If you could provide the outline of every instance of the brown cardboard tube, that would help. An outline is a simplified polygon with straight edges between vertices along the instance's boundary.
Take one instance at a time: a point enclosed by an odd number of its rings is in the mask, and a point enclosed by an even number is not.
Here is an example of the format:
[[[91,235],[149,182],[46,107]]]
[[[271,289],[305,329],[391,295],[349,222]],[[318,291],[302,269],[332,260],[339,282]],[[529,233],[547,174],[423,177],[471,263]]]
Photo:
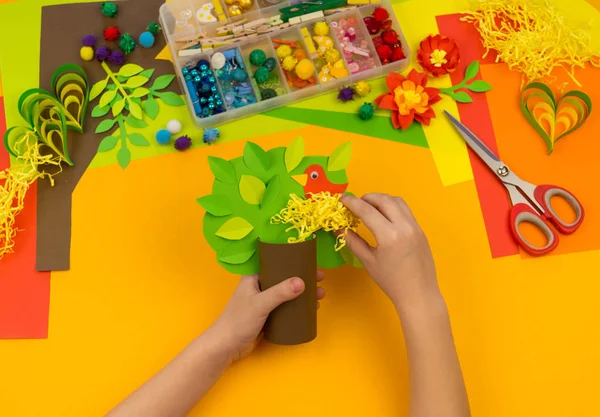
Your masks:
[[[260,281],[261,289],[265,290],[291,277],[299,277],[305,282],[305,290],[299,297],[283,304],[277,308],[269,315],[264,328],[264,337],[269,342],[282,345],[292,345],[304,343],[311,341],[317,337],[316,296],[316,275],[317,271],[316,254],[316,237],[305,242],[290,244],[273,244],[259,241],[260,273]]]

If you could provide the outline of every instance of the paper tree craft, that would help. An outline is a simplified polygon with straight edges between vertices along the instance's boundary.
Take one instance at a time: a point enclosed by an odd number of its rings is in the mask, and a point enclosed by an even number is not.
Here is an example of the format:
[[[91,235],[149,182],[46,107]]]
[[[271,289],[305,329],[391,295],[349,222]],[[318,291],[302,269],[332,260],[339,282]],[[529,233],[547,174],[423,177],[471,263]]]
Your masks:
[[[286,206],[292,193],[304,198],[308,193],[328,192],[333,193],[344,193],[349,185],[345,170],[350,160],[351,142],[344,143],[334,150],[331,156],[304,156],[304,142],[299,136],[287,147],[281,147],[265,151],[255,143],[247,142],[242,156],[229,161],[216,157],[209,157],[208,162],[215,177],[211,195],[199,198],[198,202],[206,211],[203,223],[204,235],[211,247],[215,250],[219,264],[234,274],[255,274],[259,272],[258,239],[270,243],[285,243],[296,234],[293,230],[286,232],[287,225],[270,223],[271,218]],[[334,249],[336,238],[331,232],[317,231],[317,264],[323,268],[335,268],[345,263],[344,258],[352,260]]]

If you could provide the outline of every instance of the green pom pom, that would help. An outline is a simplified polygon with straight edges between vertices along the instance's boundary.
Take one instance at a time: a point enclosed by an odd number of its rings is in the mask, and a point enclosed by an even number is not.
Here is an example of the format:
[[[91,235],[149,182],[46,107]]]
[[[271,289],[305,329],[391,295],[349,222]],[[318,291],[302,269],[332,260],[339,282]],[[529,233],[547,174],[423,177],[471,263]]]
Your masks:
[[[360,107],[359,111],[359,115],[360,119],[364,120],[368,120],[372,118],[374,114],[374,108],[372,104],[370,103],[365,103]]]
[[[250,62],[255,66],[261,67],[265,62],[266,60],[266,55],[263,51],[259,49],[255,49],[250,53],[249,58]]]
[[[104,15],[111,18],[116,16],[118,12],[118,7],[115,3],[111,2],[106,2],[101,4],[101,10]]]
[[[262,67],[257,69],[254,75],[255,79],[258,84],[262,84],[266,82],[268,79],[270,74],[268,69],[264,67]]]
[[[135,41],[130,34],[124,34],[121,38],[119,45],[119,46],[123,52],[127,55],[129,55],[134,50],[136,46]]]
[[[158,23],[154,22],[147,27],[147,31],[148,31],[154,35],[156,35],[161,29],[160,25]]]

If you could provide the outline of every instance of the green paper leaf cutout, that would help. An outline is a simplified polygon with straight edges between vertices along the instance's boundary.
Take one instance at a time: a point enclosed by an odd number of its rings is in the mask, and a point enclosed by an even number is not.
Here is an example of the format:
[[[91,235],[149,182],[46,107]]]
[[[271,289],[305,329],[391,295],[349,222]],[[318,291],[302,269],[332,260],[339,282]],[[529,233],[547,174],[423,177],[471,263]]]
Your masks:
[[[144,70],[141,66],[134,64],[127,64],[123,66],[122,66],[117,75],[123,77],[129,77],[134,76],[138,74]]]
[[[301,162],[304,157],[304,143],[303,138],[299,136],[293,140],[287,148],[285,152],[285,165],[288,173],[289,172],[293,171]]]
[[[134,128],[144,128],[148,126],[148,124],[143,120],[134,117],[132,113],[126,118],[125,122]]]
[[[258,145],[252,142],[246,142],[243,153],[243,158],[245,165],[253,171],[260,173],[266,172],[269,168],[270,164],[270,159],[266,152]]]
[[[350,161],[351,157],[351,151],[352,149],[350,140],[341,145],[336,148],[331,155],[328,160],[327,171],[337,171],[345,169],[348,165]]]
[[[261,209],[269,206],[274,203],[277,199],[280,193],[280,179],[278,176],[274,176],[269,182],[264,193],[261,204]]]
[[[487,82],[483,80],[476,80],[471,83],[471,84],[467,85],[467,87],[470,91],[477,92],[486,92],[491,90],[492,86]]]
[[[479,71],[480,65],[478,60],[475,60],[469,64],[465,72],[465,81],[467,81],[472,79],[476,77]]]
[[[220,237],[224,238],[228,240],[240,240],[247,236],[254,228],[253,226],[244,219],[240,217],[235,217],[228,220],[217,230],[216,235]]]
[[[107,105],[103,107],[102,107],[98,105],[96,106],[95,106],[91,113],[92,117],[96,118],[105,116],[111,109],[110,105]]]
[[[149,79],[152,78],[153,75],[155,71],[155,69],[148,69],[143,71],[142,72],[138,74],[142,76],[143,76]]]
[[[221,262],[234,265],[239,265],[244,263],[250,259],[254,254],[257,250],[255,242],[243,242],[235,242],[228,246],[219,254],[217,259]]]
[[[106,132],[115,126],[116,120],[112,119],[107,119],[100,122],[95,131],[95,133],[102,133]]]
[[[115,89],[111,91],[109,90],[104,93],[100,99],[99,106],[103,107],[111,103],[111,102],[115,97],[117,93]]]
[[[256,205],[260,204],[263,198],[266,188],[264,183],[258,178],[254,176],[246,175],[242,175],[239,185],[239,189],[241,197],[249,204]]]
[[[128,139],[133,145],[138,146],[149,146],[149,142],[147,140],[142,134],[138,133],[132,133],[128,135]]]
[[[467,93],[462,91],[460,91],[449,94],[451,98],[460,103],[470,103],[473,101],[471,96]]]
[[[144,105],[144,111],[147,116],[153,120],[155,120],[159,113],[159,105],[157,101],[152,97],[151,96],[144,102],[143,107]]]
[[[231,184],[235,184],[237,180],[233,166],[230,162],[221,158],[210,156],[208,159],[209,166],[216,179],[224,183]]]
[[[117,160],[121,167],[124,169],[128,166],[131,160],[131,153],[129,149],[127,148],[120,148],[117,154]]]
[[[169,86],[176,76],[173,74],[166,74],[168,75],[163,75],[156,78],[151,88],[154,90],[160,90],[165,88]]]
[[[232,214],[233,210],[230,202],[228,197],[224,195],[211,194],[197,199],[198,204],[207,212],[212,215],[217,217],[226,216]]]
[[[93,86],[90,92],[89,100],[93,100],[99,96],[105,89],[108,83],[108,78],[105,79],[100,81],[99,81],[93,85]]]
[[[135,89],[130,96],[130,97],[135,98],[140,98],[146,96],[149,92],[150,90],[146,88],[142,87],[138,87],[140,88]]]
[[[125,99],[121,99],[112,105],[112,113],[113,117],[115,117],[119,115],[123,110],[125,106]]]
[[[161,98],[164,103],[171,106],[183,106],[185,103],[181,96],[173,92],[164,92],[160,93],[156,93],[157,96]]]
[[[127,87],[133,89],[143,86],[149,79],[143,76],[137,75],[128,79],[125,85]]]
[[[143,113],[140,105],[131,100],[128,100],[129,110],[131,114],[132,115],[136,118],[139,119],[143,119]]]
[[[118,138],[112,136],[108,136],[103,139],[100,144],[98,148],[98,152],[104,152],[112,150],[116,145],[118,141]]]

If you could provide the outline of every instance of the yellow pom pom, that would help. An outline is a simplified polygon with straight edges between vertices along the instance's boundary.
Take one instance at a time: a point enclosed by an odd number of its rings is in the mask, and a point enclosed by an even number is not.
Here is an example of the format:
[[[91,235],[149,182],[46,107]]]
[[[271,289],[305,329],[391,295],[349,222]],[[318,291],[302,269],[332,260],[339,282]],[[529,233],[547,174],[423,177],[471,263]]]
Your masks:
[[[337,50],[333,49],[331,49],[327,51],[323,55],[327,62],[332,64],[340,60],[340,54]]]
[[[295,68],[295,72],[298,77],[303,80],[307,80],[314,74],[315,68],[313,62],[308,59],[304,59],[297,63]]]
[[[367,96],[371,91],[371,86],[368,82],[364,81],[359,81],[355,83],[354,88],[355,93],[362,97]]]
[[[80,52],[80,56],[82,60],[86,61],[90,61],[94,59],[94,51],[92,47],[85,46],[81,48]]]
[[[292,54],[292,50],[290,46],[285,44],[283,44],[279,46],[276,51],[277,52],[277,56],[282,60],[288,56],[290,56]]]
[[[327,22],[317,22],[313,27],[313,32],[318,36],[323,36],[328,35],[329,31],[329,26]]]
[[[286,56],[283,61],[282,64],[282,68],[287,71],[293,71],[296,66],[298,62],[298,60],[292,56]]]

